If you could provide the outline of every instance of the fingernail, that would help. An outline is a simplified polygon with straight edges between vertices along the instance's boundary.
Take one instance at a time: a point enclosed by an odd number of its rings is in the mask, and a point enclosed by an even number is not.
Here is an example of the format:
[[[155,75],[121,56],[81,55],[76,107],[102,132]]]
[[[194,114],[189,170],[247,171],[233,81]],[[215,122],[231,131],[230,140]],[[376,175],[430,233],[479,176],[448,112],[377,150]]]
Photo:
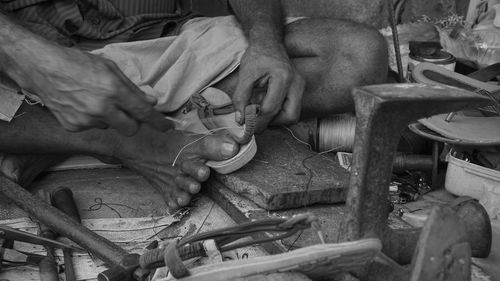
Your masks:
[[[242,115],[240,111],[236,111],[235,114],[235,120],[237,123],[241,123]]]
[[[223,156],[230,157],[234,155],[234,148],[235,148],[234,144],[230,143],[224,143],[222,146],[222,152]]]

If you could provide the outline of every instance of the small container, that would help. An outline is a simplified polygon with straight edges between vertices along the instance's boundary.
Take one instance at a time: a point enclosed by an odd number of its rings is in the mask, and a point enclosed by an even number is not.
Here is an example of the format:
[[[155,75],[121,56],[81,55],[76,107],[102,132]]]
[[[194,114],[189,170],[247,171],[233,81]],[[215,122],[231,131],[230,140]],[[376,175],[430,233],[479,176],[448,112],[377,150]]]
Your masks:
[[[448,163],[445,180],[445,189],[458,196],[469,196],[479,200],[486,210],[491,219],[500,218],[500,171],[495,170],[465,161],[452,156],[452,151],[447,154],[446,160]]]
[[[407,73],[407,79],[414,82],[411,75],[412,71],[414,67],[422,62],[426,62],[435,64],[443,67],[451,71],[455,71],[456,62],[456,58],[451,54],[445,51],[439,50],[432,54],[428,55],[420,54],[421,55],[416,55],[412,53],[409,54],[409,59]]]

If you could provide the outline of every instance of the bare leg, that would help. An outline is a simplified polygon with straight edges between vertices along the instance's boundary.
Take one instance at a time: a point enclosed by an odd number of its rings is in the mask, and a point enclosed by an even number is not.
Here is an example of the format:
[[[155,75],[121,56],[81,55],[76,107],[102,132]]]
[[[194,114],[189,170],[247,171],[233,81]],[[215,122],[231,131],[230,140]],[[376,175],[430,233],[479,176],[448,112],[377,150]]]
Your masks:
[[[386,81],[388,68],[387,48],[385,39],[380,35],[378,31],[365,25],[343,20],[325,19],[303,19],[286,26],[285,43],[288,53],[296,67],[306,80],[306,87],[303,99],[301,119],[305,119],[347,112],[354,110],[351,92],[352,87],[358,86],[382,83]],[[237,79],[237,72],[215,86],[230,94],[234,92]]]
[[[163,195],[169,207],[174,209],[189,203],[191,195],[198,193],[201,187],[201,183],[209,178],[210,169],[204,164],[206,160],[222,160],[229,159],[237,153],[239,147],[229,136],[208,136],[187,147],[180,155],[174,168],[172,162],[182,148],[187,144],[199,138],[199,135],[187,135],[178,131],[171,131],[164,133],[158,132],[146,126],[142,126],[137,134],[131,137],[124,137],[113,130],[103,130],[95,129],[77,133],[72,133],[63,129],[52,115],[45,109],[35,106],[24,106],[19,110],[27,112],[10,123],[0,122],[0,151],[12,154],[35,154],[63,156],[75,154],[98,155],[119,159],[123,165],[137,172],[143,176]],[[23,168],[19,160],[16,165],[18,170]],[[7,160],[2,166],[6,166]]]
[[[0,153],[0,173],[8,178],[24,187],[28,187],[37,176],[46,169],[59,163],[68,157],[65,155],[26,155],[10,154]]]

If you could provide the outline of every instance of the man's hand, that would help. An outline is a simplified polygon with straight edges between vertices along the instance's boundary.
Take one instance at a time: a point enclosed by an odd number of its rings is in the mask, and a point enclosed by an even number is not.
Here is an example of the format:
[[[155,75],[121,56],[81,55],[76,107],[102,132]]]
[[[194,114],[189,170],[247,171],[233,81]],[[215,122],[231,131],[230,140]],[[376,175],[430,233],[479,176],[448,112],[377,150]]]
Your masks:
[[[161,114],[153,108],[156,102],[154,98],[148,97],[134,84],[128,79],[112,61],[87,53],[78,50],[66,48],[60,48],[57,53],[51,52],[45,64],[33,69],[32,78],[22,84],[28,85],[28,90],[39,96],[43,102],[52,112],[64,128],[70,131],[79,131],[92,128],[114,128],[124,135],[130,136],[136,133],[141,123],[146,123],[158,130],[165,131],[173,127],[170,121],[166,120]]]
[[[13,80],[22,88],[39,96],[45,105],[49,108],[64,128],[71,131],[78,131],[93,128],[114,128],[124,135],[132,135],[138,130],[141,123],[146,123],[158,130],[164,131],[173,128],[172,124],[153,108],[157,100],[148,97],[121,72],[113,62],[75,49],[65,48],[54,44],[26,29],[0,11],[0,70]]]
[[[245,106],[251,101],[257,100],[261,105],[261,117],[257,124],[257,131],[264,129],[269,123],[276,124],[287,124],[297,122],[300,116],[302,98],[305,82],[292,65],[285,50],[281,6],[281,0],[229,0],[230,6],[247,36],[249,46],[241,61],[238,82],[233,98],[233,102],[236,108],[240,113],[244,113]],[[254,97],[259,87],[264,89],[263,97]],[[242,120],[236,120],[242,123],[244,116],[240,114]]]
[[[258,123],[258,130],[263,130],[270,123],[274,125],[280,125],[294,123],[298,121],[300,115],[302,99],[305,83],[303,79],[293,66],[283,48],[272,48],[264,46],[254,45],[250,45],[243,57],[240,66],[238,83],[233,97],[233,101],[238,111],[243,113],[246,105],[251,101],[257,100],[261,105],[261,113]],[[259,97],[252,96],[255,88],[264,88],[263,96]]]

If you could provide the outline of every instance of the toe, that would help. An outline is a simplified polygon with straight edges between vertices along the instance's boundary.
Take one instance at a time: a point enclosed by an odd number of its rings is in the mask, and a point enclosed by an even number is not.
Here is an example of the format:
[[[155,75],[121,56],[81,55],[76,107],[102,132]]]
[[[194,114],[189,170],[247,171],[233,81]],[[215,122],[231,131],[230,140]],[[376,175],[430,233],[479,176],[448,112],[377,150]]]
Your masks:
[[[181,165],[181,171],[184,173],[188,175],[193,179],[197,181],[202,182],[206,181],[209,177],[210,173],[210,168],[208,167],[202,162],[198,159],[193,159],[195,160],[187,160],[182,162]]]
[[[237,143],[230,136],[226,135],[212,135],[214,136],[209,136],[203,139],[202,145],[200,147],[201,151],[198,151],[202,157],[207,160],[213,160],[217,161],[230,159],[238,153],[239,147]]]
[[[174,192],[177,188],[173,185],[168,182],[160,183],[162,182],[157,182],[153,181],[151,183],[161,195],[168,206],[170,210],[174,210],[179,208],[179,207],[177,203],[177,198],[175,192]],[[173,180],[172,178],[172,182],[173,184]]]
[[[195,180],[190,177],[188,177],[183,175],[179,175],[175,178],[175,182],[177,186],[178,187],[184,191],[190,194],[196,194],[200,191],[201,187],[201,184]]]
[[[188,193],[179,190],[176,195],[176,203],[181,207],[183,207],[189,204],[191,199],[191,197]]]

